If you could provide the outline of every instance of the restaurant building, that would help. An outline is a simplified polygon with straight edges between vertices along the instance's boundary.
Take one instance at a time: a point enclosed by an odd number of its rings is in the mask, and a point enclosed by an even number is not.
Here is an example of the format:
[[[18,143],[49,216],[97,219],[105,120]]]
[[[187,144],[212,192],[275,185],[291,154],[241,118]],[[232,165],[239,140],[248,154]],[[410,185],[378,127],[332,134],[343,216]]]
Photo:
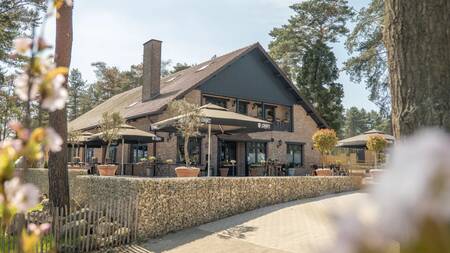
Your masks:
[[[271,58],[259,43],[256,43],[221,56],[213,57],[209,60],[173,74],[160,78],[161,66],[161,51],[162,41],[151,40],[144,43],[143,62],[143,85],[114,96],[69,123],[69,129],[95,132],[104,112],[118,112],[126,119],[126,123],[144,131],[150,131],[151,124],[168,118],[167,107],[168,103],[176,99],[183,99],[199,105],[214,104],[235,112],[262,119],[272,123],[272,131],[238,134],[227,133],[213,135],[211,145],[211,167],[214,175],[218,175],[218,169],[232,160],[236,160],[237,176],[249,175],[249,167],[262,161],[272,160],[290,167],[307,167],[319,163],[320,155],[313,147],[311,138],[316,130],[327,127],[326,122],[317,114],[312,105],[304,99],[286,75]],[[163,138],[162,142],[146,144],[126,144],[124,157],[127,163],[136,163],[142,158],[153,155],[162,161],[169,159],[179,163],[183,163],[183,139],[178,133],[154,132]],[[195,164],[203,170],[206,168],[208,141],[204,134],[190,140],[189,152]],[[88,162],[95,156],[100,160],[105,156],[100,148],[88,148],[84,153]],[[110,150],[114,162],[120,163],[121,149],[119,144]]]

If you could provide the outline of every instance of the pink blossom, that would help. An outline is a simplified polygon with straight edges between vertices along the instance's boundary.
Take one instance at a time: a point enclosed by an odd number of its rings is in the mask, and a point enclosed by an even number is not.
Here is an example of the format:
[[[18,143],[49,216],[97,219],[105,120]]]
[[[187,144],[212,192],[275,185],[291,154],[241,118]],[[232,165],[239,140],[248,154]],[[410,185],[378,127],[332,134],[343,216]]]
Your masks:
[[[47,223],[44,223],[40,225],[37,225],[33,223],[30,223],[27,228],[30,232],[35,234],[39,236],[47,233],[51,228],[51,224]]]
[[[29,76],[24,73],[20,75],[14,80],[15,90],[15,92],[21,100],[25,101],[32,100],[36,99],[38,95],[38,83],[35,79],[31,84],[31,88],[30,90],[29,83]]]
[[[46,128],[46,141],[49,148],[52,152],[57,152],[61,151],[61,145],[63,144],[63,140],[53,128]]]
[[[24,213],[31,208],[35,207],[39,203],[39,199],[40,193],[36,186],[32,184],[26,183],[28,184],[21,184],[19,178],[15,177],[15,178],[5,182],[5,192],[9,203],[13,205],[19,212]]]
[[[13,43],[14,43],[14,47],[17,52],[23,54],[30,50],[32,44],[32,40],[29,38],[18,38],[16,39],[15,39]]]

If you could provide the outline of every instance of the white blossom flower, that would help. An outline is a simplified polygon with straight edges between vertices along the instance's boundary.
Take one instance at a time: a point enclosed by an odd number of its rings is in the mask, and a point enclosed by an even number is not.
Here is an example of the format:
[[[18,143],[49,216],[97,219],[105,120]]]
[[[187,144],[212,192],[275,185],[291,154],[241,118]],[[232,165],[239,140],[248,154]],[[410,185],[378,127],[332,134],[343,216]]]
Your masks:
[[[53,128],[46,128],[46,142],[51,152],[57,152],[61,151],[61,145],[63,144],[63,140]]]
[[[21,100],[25,101],[32,100],[36,99],[38,95],[38,82],[34,80],[31,84],[31,88],[30,90],[29,83],[29,76],[25,73],[24,73],[20,75],[14,80],[15,90],[15,92]]]
[[[391,158],[384,172],[379,178],[378,182],[370,192],[368,200],[349,208],[354,211],[349,211],[338,219],[338,228],[336,244],[333,252],[344,252],[348,253],[355,252],[358,246],[364,245],[374,249],[388,247],[393,241],[404,242],[414,240],[418,234],[419,225],[426,220],[432,219],[438,223],[448,224],[450,220],[450,164],[450,137],[443,132],[433,129],[419,132],[414,136],[397,142],[390,154]]]
[[[73,1],[71,0],[65,0],[65,1],[68,7],[69,6],[73,6]]]
[[[48,109],[49,111],[53,111],[61,109],[63,109],[67,100],[68,96],[68,94],[67,89],[63,87],[63,83],[65,82],[65,78],[62,74],[58,74],[52,81],[52,90],[49,95],[42,100],[42,107]]]
[[[35,234],[39,236],[47,233],[51,228],[51,224],[47,223],[42,223],[44,224],[37,225],[33,223],[30,223],[27,228],[30,232]]]
[[[16,208],[17,208],[18,212],[24,213],[31,208],[35,207],[39,202],[40,193],[37,187],[32,184],[26,183],[28,184],[21,184],[19,179],[16,177],[4,183],[5,188],[5,192],[9,202]]]
[[[387,166],[388,170],[380,178],[380,183],[373,190],[374,199],[383,214],[378,224],[381,233],[389,237],[400,241],[409,239],[414,235],[417,223],[427,217],[432,217],[445,220],[450,221],[450,206],[444,203],[449,203],[450,199],[450,138],[445,133],[435,130],[429,130],[420,132],[414,136],[396,144],[391,155],[392,158]],[[440,188],[438,193],[435,189],[439,182]]]
[[[28,38],[18,38],[13,41],[16,52],[23,54],[27,52],[31,47],[32,43],[32,39]]]

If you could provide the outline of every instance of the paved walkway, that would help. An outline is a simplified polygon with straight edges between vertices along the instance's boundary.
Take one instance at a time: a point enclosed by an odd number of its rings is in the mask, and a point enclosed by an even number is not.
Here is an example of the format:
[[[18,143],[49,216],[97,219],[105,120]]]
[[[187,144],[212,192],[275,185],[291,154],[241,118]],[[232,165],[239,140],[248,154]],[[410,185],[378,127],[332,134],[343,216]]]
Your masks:
[[[318,198],[297,201],[266,207],[189,229],[170,234],[158,239],[153,239],[140,246],[152,252],[169,252],[173,253],[196,252],[221,253],[229,252],[242,253],[279,253],[296,252],[309,253],[320,252],[323,248],[330,244],[334,235],[334,228],[328,214],[366,196],[366,193],[355,192],[326,196]]]

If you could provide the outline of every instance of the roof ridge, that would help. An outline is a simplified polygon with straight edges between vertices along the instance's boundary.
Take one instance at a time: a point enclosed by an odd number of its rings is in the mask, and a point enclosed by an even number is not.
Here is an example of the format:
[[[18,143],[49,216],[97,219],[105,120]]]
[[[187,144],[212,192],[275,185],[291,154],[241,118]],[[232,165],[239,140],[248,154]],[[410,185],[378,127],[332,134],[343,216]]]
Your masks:
[[[217,58],[212,58],[208,60],[201,62],[190,67],[174,73],[168,75],[161,78],[161,82],[162,81],[166,79],[169,79],[177,75],[178,74],[182,74],[180,73],[185,72],[200,65],[202,65],[206,63],[211,62],[220,58],[223,58],[239,51],[250,48],[251,47],[257,45],[255,44],[260,44],[257,42],[246,46],[232,51],[221,55],[216,57]]]

